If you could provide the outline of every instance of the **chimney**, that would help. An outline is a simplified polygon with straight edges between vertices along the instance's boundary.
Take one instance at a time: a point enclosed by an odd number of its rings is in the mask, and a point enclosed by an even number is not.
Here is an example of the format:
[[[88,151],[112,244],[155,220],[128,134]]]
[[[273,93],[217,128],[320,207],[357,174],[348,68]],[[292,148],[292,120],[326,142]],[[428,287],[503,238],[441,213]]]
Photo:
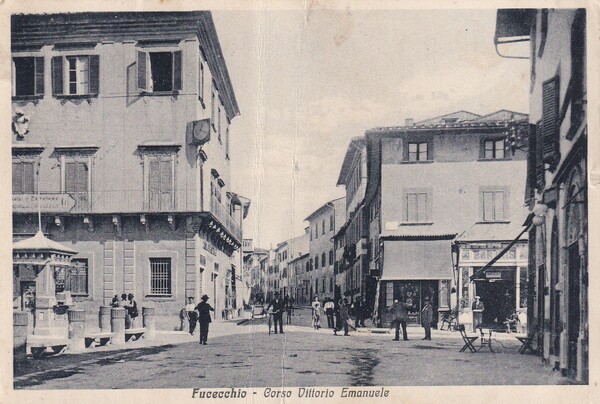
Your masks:
[[[412,118],[406,118],[405,121],[405,126],[410,127],[414,126],[414,119]]]

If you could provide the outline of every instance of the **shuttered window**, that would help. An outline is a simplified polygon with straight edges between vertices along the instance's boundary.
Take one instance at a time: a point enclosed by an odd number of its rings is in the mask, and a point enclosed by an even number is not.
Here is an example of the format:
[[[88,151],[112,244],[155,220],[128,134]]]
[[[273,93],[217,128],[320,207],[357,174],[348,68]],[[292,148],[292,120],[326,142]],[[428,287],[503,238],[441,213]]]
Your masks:
[[[497,221],[505,219],[505,195],[504,191],[484,191],[482,195],[482,201],[483,221]]]
[[[88,163],[82,162],[72,161],[74,162],[67,162],[65,165],[65,191],[68,193],[87,193],[88,189]]]
[[[99,55],[87,55],[85,56],[57,56],[52,58],[52,86],[54,95],[94,95],[99,93]]]
[[[182,51],[164,52],[153,52],[137,51],[137,82],[138,90],[146,92],[180,91],[182,88]]]
[[[14,75],[14,96],[27,96],[44,95],[44,57],[18,57],[13,59]]]
[[[536,126],[535,139],[535,173],[536,182],[538,190],[542,190],[545,185],[545,177],[544,173],[545,171],[543,155],[544,142],[544,138],[542,122],[541,120]]]
[[[149,169],[148,170],[148,185],[149,209],[152,211],[165,211],[172,210],[174,206],[173,179],[173,168],[171,156],[154,156],[148,158]]]
[[[155,295],[172,295],[171,274],[172,269],[171,266],[171,258],[150,258],[150,294]]]
[[[13,162],[12,167],[12,190],[14,194],[31,194],[35,193],[35,171],[33,162]]]
[[[545,82],[542,88],[542,100],[543,104],[542,119],[543,141],[543,162],[549,164],[552,170],[557,164],[557,158],[559,143],[559,129],[558,125],[559,107],[559,83],[558,76]]]
[[[429,222],[428,205],[428,193],[424,192],[407,192],[405,198],[405,212],[404,221],[410,223]]]

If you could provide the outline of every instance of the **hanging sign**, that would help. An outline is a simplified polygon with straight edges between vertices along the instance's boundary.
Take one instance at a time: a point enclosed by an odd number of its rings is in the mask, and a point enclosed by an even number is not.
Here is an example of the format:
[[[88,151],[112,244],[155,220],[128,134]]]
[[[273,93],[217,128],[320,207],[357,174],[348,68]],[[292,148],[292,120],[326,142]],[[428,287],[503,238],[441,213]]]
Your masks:
[[[63,213],[68,213],[75,205],[75,199],[70,194],[64,193],[62,194],[43,194],[39,195],[39,204],[38,202],[38,194],[13,194],[12,198],[13,208],[13,212],[18,213],[34,213],[38,212],[38,207],[42,212]]]

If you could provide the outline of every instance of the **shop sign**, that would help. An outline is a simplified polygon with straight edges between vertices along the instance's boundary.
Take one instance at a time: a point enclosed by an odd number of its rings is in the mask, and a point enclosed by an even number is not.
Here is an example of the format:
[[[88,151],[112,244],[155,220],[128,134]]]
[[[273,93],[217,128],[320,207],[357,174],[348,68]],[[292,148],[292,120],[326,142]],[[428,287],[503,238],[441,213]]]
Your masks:
[[[69,194],[64,193],[62,194],[42,194],[38,196],[37,194],[13,194],[12,198],[13,212],[22,213],[34,213],[41,209],[42,212],[67,213],[75,206],[75,199]]]
[[[486,272],[486,278],[489,279],[501,279],[502,277],[502,276],[501,272]]]

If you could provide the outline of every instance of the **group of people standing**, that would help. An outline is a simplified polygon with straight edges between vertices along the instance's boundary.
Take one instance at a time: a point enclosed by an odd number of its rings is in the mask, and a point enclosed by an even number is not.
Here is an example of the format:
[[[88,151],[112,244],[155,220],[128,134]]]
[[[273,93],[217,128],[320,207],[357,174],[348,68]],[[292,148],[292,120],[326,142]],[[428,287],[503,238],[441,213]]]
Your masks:
[[[114,295],[113,300],[112,298],[111,306],[116,308],[118,307],[126,309],[125,326],[126,329],[135,328],[136,322],[136,318],[139,316],[137,302],[136,302],[132,293],[128,294],[124,293],[120,295]]]
[[[200,339],[199,343],[203,345],[207,345],[207,341],[209,329],[209,324],[212,322],[210,312],[215,310],[207,302],[210,298],[206,295],[202,295],[200,304],[196,305],[193,297],[188,297],[188,302],[185,307],[181,310],[180,314],[181,326],[180,331],[184,330],[186,320],[189,324],[189,331],[190,335],[194,335],[196,323],[199,323],[200,335]]]
[[[403,340],[408,340],[407,329],[407,322],[409,318],[409,310],[413,307],[411,302],[407,301],[406,302],[396,299],[390,309],[392,316],[391,326],[395,328],[395,336],[394,341],[399,341],[400,327],[402,328]],[[425,331],[425,336],[422,340],[431,340],[431,328],[433,321],[433,308],[431,305],[429,298],[425,298],[423,306],[421,310],[421,324]]]
[[[327,324],[328,328],[333,329],[335,335],[339,331],[344,330],[344,335],[348,335],[350,325],[351,315],[355,315],[355,324],[354,328],[365,326],[364,322],[367,315],[365,315],[367,305],[359,298],[356,299],[354,304],[350,304],[347,298],[343,298],[336,302],[331,298],[328,297],[324,299],[323,307],[327,320]],[[320,322],[321,314],[321,304],[317,295],[311,304],[312,312],[312,324],[313,328],[317,329],[321,328]]]

